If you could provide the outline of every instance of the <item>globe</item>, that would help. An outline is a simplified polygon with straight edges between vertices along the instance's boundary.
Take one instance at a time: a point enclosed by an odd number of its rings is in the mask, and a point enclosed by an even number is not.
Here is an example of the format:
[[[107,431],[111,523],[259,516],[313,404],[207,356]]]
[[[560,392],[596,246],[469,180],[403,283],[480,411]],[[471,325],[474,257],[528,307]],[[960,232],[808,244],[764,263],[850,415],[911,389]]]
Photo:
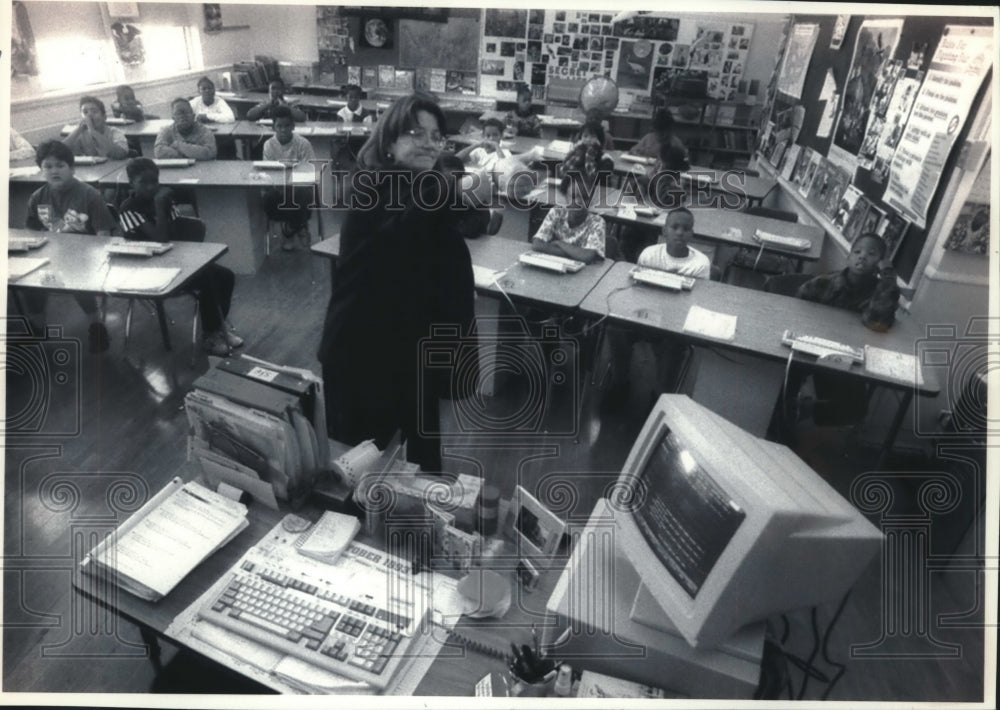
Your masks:
[[[619,96],[618,88],[613,80],[603,77],[597,77],[588,81],[582,88],[579,101],[581,108],[585,113],[592,110],[598,111],[603,115],[610,114],[618,104]]]

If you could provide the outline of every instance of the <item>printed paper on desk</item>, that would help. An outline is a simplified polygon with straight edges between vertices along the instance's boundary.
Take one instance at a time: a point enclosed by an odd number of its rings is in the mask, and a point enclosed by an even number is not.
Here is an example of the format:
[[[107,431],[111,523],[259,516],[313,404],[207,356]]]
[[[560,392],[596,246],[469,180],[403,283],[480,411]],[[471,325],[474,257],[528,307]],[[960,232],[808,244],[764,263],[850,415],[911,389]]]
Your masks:
[[[15,167],[9,169],[9,177],[25,177],[42,174],[39,168],[35,166],[22,166],[20,167]]]
[[[501,271],[495,271],[486,267],[473,264],[473,269],[475,286],[481,288],[488,288],[494,285],[495,281],[505,272]]]
[[[684,331],[721,340],[732,341],[734,336],[738,317],[709,310],[696,305],[691,307],[684,324]]]
[[[924,386],[924,380],[919,362],[914,355],[866,345],[865,350],[865,369],[870,373],[906,382],[913,382],[919,386]]]
[[[200,182],[200,178],[183,178],[176,181],[180,184],[196,184]]]
[[[105,282],[105,292],[161,293],[166,290],[179,274],[181,269],[174,267],[144,267],[140,268],[116,265],[110,267]]]
[[[223,482],[247,492],[256,501],[260,502],[272,510],[279,510],[278,505],[272,485],[268,482],[262,480],[256,472],[249,468],[216,453],[198,446],[192,446],[189,458],[197,459],[201,465],[206,482],[213,489]]]

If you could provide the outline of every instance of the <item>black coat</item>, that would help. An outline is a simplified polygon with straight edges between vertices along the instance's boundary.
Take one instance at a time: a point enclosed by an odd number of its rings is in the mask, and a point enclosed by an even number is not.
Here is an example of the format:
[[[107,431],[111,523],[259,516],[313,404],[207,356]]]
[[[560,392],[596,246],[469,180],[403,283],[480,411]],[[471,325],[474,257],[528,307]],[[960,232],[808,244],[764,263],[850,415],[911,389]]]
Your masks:
[[[443,343],[455,343],[457,334],[467,338],[473,318],[474,286],[470,253],[456,226],[456,211],[450,207],[453,188],[434,180],[422,180],[420,200],[413,195],[411,174],[382,172],[377,174],[375,195],[355,191],[356,199],[376,198],[368,210],[353,204],[341,230],[341,251],[318,354],[324,375],[330,436],[350,445],[372,437],[381,449],[399,428],[408,441],[408,457],[428,471],[440,470],[438,427],[438,398],[449,395],[452,368],[424,368],[421,359],[421,340],[431,336],[433,327],[454,325],[450,332],[435,339]],[[392,191],[398,192],[399,209],[391,209]]]

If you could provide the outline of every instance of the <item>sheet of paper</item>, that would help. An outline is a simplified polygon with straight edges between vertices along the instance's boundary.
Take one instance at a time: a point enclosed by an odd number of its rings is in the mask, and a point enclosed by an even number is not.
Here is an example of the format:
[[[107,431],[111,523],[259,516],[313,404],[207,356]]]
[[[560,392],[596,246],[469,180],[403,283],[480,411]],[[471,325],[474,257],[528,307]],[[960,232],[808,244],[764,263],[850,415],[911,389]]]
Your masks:
[[[712,311],[695,305],[690,307],[684,326],[684,331],[717,339],[730,341],[734,338],[737,321],[737,316]]]
[[[835,79],[833,75],[832,69],[828,69],[824,81],[818,100],[823,101],[829,101],[837,91],[837,87]]]
[[[487,288],[493,285],[498,277],[504,273],[503,271],[495,271],[486,267],[473,264],[473,269],[475,286],[482,288]]]
[[[829,137],[836,117],[837,109],[839,102],[839,94],[835,93],[825,104],[823,113],[817,128],[817,137],[824,138]]]
[[[8,260],[8,280],[14,281],[49,263],[49,258],[43,257],[10,257]]]
[[[178,184],[196,184],[200,182],[200,178],[183,178],[178,180]]]
[[[865,368],[870,373],[906,382],[913,382],[921,386],[925,383],[919,363],[915,356],[911,354],[893,351],[868,345],[865,349]]]
[[[175,267],[141,267],[114,265],[109,269],[105,282],[105,292],[119,292],[160,293],[166,290],[180,273],[180,269]]]
[[[9,173],[9,177],[26,177],[36,175],[40,175],[40,169],[35,166],[22,166],[10,168]]]

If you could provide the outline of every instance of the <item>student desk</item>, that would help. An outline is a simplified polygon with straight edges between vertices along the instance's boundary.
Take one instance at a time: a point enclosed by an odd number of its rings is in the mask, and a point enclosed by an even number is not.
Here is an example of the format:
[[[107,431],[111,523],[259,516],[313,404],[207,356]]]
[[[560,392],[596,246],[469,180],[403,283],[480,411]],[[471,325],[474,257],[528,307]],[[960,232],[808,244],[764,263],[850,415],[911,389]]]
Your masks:
[[[283,97],[288,104],[302,109],[310,117],[327,117],[334,118],[337,111],[346,105],[346,99],[330,98],[322,96],[310,96],[306,94],[294,94]],[[236,94],[225,92],[217,92],[217,95],[224,99],[232,109],[238,120],[244,120],[249,109],[261,103],[270,101],[270,95],[266,92],[251,92]],[[369,110],[379,112],[388,107],[388,102],[365,99],[361,102],[362,107]]]
[[[564,117],[540,113],[538,115],[540,120],[543,138],[550,140],[564,134],[570,134],[579,130],[583,126],[582,121],[571,117]],[[482,122],[490,118],[495,118],[506,124],[508,111],[488,110],[479,114],[479,121]]]
[[[295,133],[309,140],[317,154],[317,159],[336,158],[338,152],[335,148],[334,143],[348,142],[359,147],[370,136],[373,126],[365,124],[344,123],[337,121],[320,121],[296,124]],[[229,134],[241,144],[237,154],[248,160],[251,155],[252,147],[261,145],[274,134],[272,123],[241,120],[234,124]]]
[[[173,124],[173,119],[151,119],[114,126],[123,132],[129,141],[129,146],[138,147],[139,151],[143,156],[152,158],[156,138],[162,129]],[[235,124],[209,123],[204,125],[217,136],[228,136]],[[76,124],[68,124],[61,129],[61,135],[65,136],[75,129]]]
[[[282,519],[284,512],[271,510],[257,502],[250,502],[248,518],[249,527],[204,561],[166,596],[157,602],[148,602],[119,589],[106,577],[81,572],[78,564],[73,570],[73,584],[75,593],[97,605],[109,615],[114,614],[136,625],[149,649],[150,659],[158,672],[162,667],[159,640],[163,639],[197,656],[228,667],[244,676],[256,693],[295,692],[291,686],[262,670],[248,669],[246,664],[237,663],[226,653],[196,649],[167,632],[175,617],[189,607],[238,561],[245,552],[269,533]],[[555,566],[565,562],[559,557],[552,570],[542,575],[540,586],[531,593],[523,593],[518,586],[511,589],[515,601],[503,619],[473,620],[463,617],[456,626],[466,638],[487,641],[496,648],[507,649],[510,642],[531,643],[531,624],[537,624],[540,638],[545,620],[545,604],[561,570]],[[450,641],[438,653],[429,670],[416,687],[415,696],[473,696],[475,683],[491,670],[505,674],[507,670],[503,661]],[[500,559],[497,568],[503,575],[518,561],[516,557]],[[331,457],[338,456],[350,448],[331,439]],[[308,507],[298,515],[314,520],[318,519],[320,512]],[[446,635],[442,627],[427,627],[438,639]],[[374,544],[359,532],[359,541]]]
[[[165,349],[170,351],[171,345],[162,301],[176,294],[179,288],[192,277],[225,254],[227,247],[222,244],[207,242],[176,242],[168,252],[152,257],[140,257],[108,254],[107,247],[112,238],[78,234],[45,233],[49,238],[48,244],[15,256],[50,259],[47,264],[8,284],[15,291],[32,289],[52,292],[106,295],[128,298],[139,298],[156,301],[160,328]],[[179,273],[167,287],[158,292],[140,291],[106,291],[106,281],[110,268],[120,266],[131,269],[156,268],[179,268]],[[11,228],[9,235],[39,236],[40,232]]]
[[[786,362],[792,350],[780,341],[786,328],[800,334],[815,335],[856,347],[868,345],[898,352],[913,354],[921,332],[920,325],[910,320],[897,321],[887,333],[869,331],[862,323],[857,313],[800,299],[699,279],[692,290],[677,292],[634,283],[628,271],[635,265],[619,261],[586,297],[580,307],[583,313],[596,318],[608,317],[611,321],[648,333],[678,336],[696,345],[711,346],[744,353],[765,360]],[[924,372],[924,384],[918,385],[911,380],[900,380],[868,372],[864,367],[853,364],[847,374],[871,384],[890,388],[900,393],[900,402],[882,445],[882,459],[890,452],[905,414],[914,395],[935,396],[940,388],[931,372]],[[696,305],[715,312],[737,316],[735,335],[732,341],[724,341],[684,331],[684,324],[690,308]],[[795,354],[796,361],[809,364],[819,370],[841,371],[816,361],[812,357]],[[723,391],[739,392],[736,383],[732,389],[723,386]]]
[[[228,245],[229,253],[222,263],[240,274],[254,274],[263,261],[267,250],[266,218],[261,199],[262,188],[283,185],[285,172],[280,170],[258,170],[246,161],[201,161],[187,167],[161,168],[159,179],[161,185],[190,189],[197,197],[198,216],[206,223],[210,238]],[[292,172],[293,186],[317,185],[321,179],[314,165],[297,166]],[[127,185],[127,176],[122,169],[105,176],[100,185]]]
[[[20,228],[25,226],[27,215],[27,204],[31,194],[45,183],[42,173],[33,160],[11,161],[9,180],[9,208],[8,225],[13,228]],[[109,160],[104,162],[88,165],[77,165],[74,169],[74,175],[79,181],[95,186],[108,175],[116,173],[127,165],[127,160]]]

